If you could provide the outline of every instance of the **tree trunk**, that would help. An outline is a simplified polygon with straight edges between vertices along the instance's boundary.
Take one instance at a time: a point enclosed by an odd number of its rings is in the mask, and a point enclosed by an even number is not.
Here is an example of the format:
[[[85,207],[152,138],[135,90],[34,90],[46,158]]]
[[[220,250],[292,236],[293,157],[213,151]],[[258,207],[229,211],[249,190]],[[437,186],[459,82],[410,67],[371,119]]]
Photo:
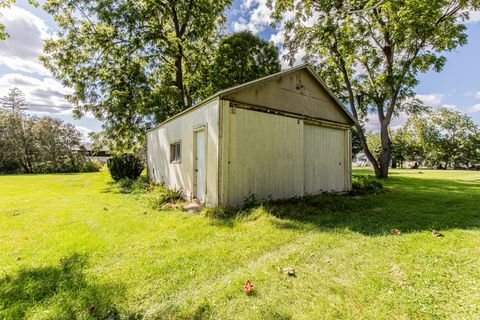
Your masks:
[[[378,177],[380,174],[380,167],[377,160],[371,152],[368,146],[366,138],[362,127],[358,125],[356,125],[356,127],[359,137],[360,142],[367,158],[370,162],[371,163],[374,170],[376,176]],[[356,112],[353,113],[356,114]]]
[[[180,93],[179,105],[180,111],[184,109],[185,109],[185,90],[183,80],[182,63],[183,65],[183,51],[181,45],[179,45],[178,48],[179,49],[179,53],[176,58],[175,61],[176,74],[175,75],[175,86],[179,89]]]
[[[381,131],[380,133],[382,150],[380,155],[379,174],[375,174],[379,178],[388,178],[388,172],[390,164],[391,156],[391,143],[388,131],[388,124],[385,120],[381,125]]]

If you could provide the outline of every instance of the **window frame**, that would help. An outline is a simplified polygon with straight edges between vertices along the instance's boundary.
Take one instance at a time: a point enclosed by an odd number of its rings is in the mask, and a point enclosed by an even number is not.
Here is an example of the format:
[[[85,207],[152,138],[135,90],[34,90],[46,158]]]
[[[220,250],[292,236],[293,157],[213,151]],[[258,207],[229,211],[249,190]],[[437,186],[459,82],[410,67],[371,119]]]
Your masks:
[[[170,163],[173,164],[179,164],[181,163],[182,149],[182,145],[181,140],[179,140],[170,143]]]

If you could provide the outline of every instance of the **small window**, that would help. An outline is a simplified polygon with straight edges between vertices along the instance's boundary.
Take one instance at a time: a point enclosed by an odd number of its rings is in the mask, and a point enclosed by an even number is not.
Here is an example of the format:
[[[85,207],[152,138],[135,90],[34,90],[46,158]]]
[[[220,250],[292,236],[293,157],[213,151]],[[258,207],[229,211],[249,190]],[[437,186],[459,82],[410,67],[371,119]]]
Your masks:
[[[181,142],[177,142],[170,144],[170,162],[173,163],[181,163]]]

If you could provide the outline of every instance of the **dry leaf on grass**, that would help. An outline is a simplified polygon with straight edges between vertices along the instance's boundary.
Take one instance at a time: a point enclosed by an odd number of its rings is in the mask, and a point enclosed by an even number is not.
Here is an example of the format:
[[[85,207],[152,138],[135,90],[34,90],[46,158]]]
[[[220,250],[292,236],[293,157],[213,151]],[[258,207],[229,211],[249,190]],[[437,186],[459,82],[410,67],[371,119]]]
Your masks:
[[[282,269],[283,273],[288,274],[286,275],[291,276],[295,277],[296,276],[294,268],[290,267],[286,267]]]
[[[401,233],[402,232],[398,229],[392,229],[388,232],[392,235],[400,235]]]
[[[253,282],[252,284],[249,279],[244,283],[243,288],[244,292],[248,295],[249,295],[253,294],[254,290]]]
[[[432,235],[435,237],[444,237],[444,235],[435,230],[432,230]]]

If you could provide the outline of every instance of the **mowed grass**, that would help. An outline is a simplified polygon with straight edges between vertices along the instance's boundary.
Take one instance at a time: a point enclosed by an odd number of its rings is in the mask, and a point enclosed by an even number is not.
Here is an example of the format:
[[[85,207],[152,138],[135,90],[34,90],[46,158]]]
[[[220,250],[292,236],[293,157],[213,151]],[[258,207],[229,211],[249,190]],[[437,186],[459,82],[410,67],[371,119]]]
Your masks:
[[[119,193],[106,172],[80,174],[0,176],[0,319],[332,319],[383,319],[480,318],[480,173],[462,171],[393,170],[390,179],[384,182],[386,193],[359,198],[323,196],[295,203],[260,206],[234,219],[214,220],[201,215],[177,211],[152,211],[143,196]],[[254,283],[255,293],[248,297],[241,288],[246,279]],[[290,277],[278,270],[285,267],[294,267],[297,277]],[[445,237],[432,237],[432,229],[439,230]],[[357,169],[354,174],[373,174],[367,169]],[[401,235],[389,235],[390,229],[400,229]]]

